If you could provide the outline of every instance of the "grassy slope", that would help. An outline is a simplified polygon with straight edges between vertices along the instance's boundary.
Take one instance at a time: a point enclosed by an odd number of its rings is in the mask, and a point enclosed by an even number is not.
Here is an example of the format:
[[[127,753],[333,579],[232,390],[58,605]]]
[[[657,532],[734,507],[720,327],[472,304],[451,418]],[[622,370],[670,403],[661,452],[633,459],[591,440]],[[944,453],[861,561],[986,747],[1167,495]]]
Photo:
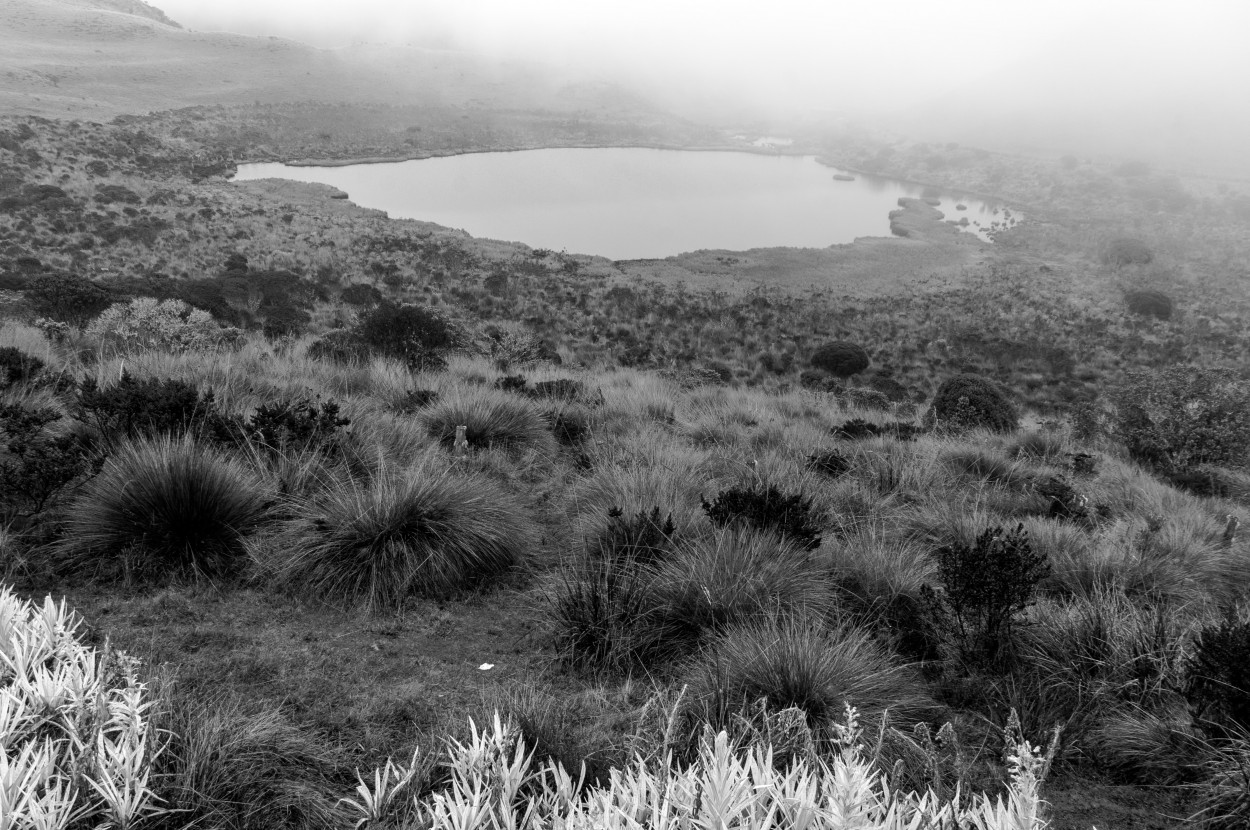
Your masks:
[[[871,346],[875,364],[894,366],[919,398],[959,367],[999,373],[1039,406],[1082,384],[1093,394],[1131,365],[1170,362],[1167,342],[1182,343],[1182,359],[1236,362],[1246,297],[1243,277],[1247,234],[1238,220],[1239,195],[1210,182],[1183,182],[1196,199],[1174,211],[1150,206],[1171,188],[1163,174],[1131,180],[1094,164],[1067,171],[1053,161],[948,152],[949,169],[932,168],[933,148],[901,148],[887,172],[1003,195],[1025,206],[1031,220],[988,247],[918,217],[913,239],[871,240],[820,251],[697,252],[661,262],[614,263],[592,257],[546,258],[539,276],[513,274],[514,294],[492,300],[479,284],[493,269],[531,254],[525,247],[474,239],[420,222],[395,223],[303,185],[190,181],[191,159],[228,151],[247,156],[330,153],[394,155],[414,120],[427,125],[403,153],[584,141],[584,127],[478,112],[466,131],[452,109],[419,105],[398,117],[277,107],[176,114],[101,128],[40,124],[22,145],[43,160],[0,150],[1,169],[28,183],[58,183],[76,204],[60,229],[55,215],[5,216],[0,264],[12,268],[20,256],[100,276],[158,272],[181,278],[217,273],[229,252],[244,252],[255,265],[331,271],[337,284],[365,281],[403,299],[441,306],[478,322],[524,316],[592,368],[563,371],[606,390],[590,472],[567,450],[540,464],[489,450],[470,462],[525,498],[548,534],[534,561],[492,592],[444,601],[414,600],[401,618],[377,618],[284,595],[267,587],[173,585],[162,589],[99,587],[16,569],[30,591],[65,593],[104,637],[177,669],[189,686],[236,691],[269,702],[370,762],[456,729],[462,710],[521,681],[552,685],[562,699],[579,701],[580,729],[593,711],[602,741],[620,746],[652,690],[648,683],[571,675],[553,661],[543,615],[555,558],[578,555],[580,533],[602,521],[605,471],[663,465],[690,472],[678,492],[691,522],[699,519],[696,497],[746,477],[754,459],[768,475],[815,492],[827,527],[825,555],[878,549],[846,531],[848,515],[907,545],[918,530],[939,534],[1041,511],[1026,490],[961,473],[947,456],[1006,453],[1000,442],[983,437],[952,443],[927,438],[916,448],[877,441],[851,451],[857,463],[849,479],[833,485],[801,471],[806,454],[832,444],[828,429],[851,416],[883,417],[810,392],[683,390],[652,374],[608,369],[625,339],[614,332],[621,325],[667,346],[693,330],[695,365],[715,356],[771,390],[792,382],[810,349],[823,338],[847,335]],[[147,22],[94,14],[75,18],[88,38],[111,30],[113,57],[138,48],[138,64],[103,67],[94,80],[55,69],[83,57],[84,40],[45,49],[64,23],[41,29],[28,10],[56,21],[52,3],[0,4],[19,30],[12,100],[41,112],[107,113],[231,99],[239,88],[183,95],[187,69],[160,65],[177,37],[213,71],[247,69],[246,97],[285,98],[301,88],[269,61],[291,58],[336,95],[358,90],[304,47],[187,35]],[[391,411],[402,390],[419,386],[476,386],[498,374],[488,363],[465,361],[441,377],[412,376],[392,365],[349,371],[302,360],[306,338],[291,349],[258,341],[234,358],[128,360],[131,370],[156,377],[180,376],[217,390],[221,399],[240,412],[273,396],[321,393],[344,401],[360,435],[401,463],[426,441]],[[1089,535],[1095,549],[1142,531],[1160,513],[1182,556],[1203,557],[1228,512],[1249,520],[1244,501],[1195,499],[1118,460],[1107,445],[1101,473],[1085,486],[1093,496],[1115,500],[1117,524]],[[1079,741],[1070,747],[1076,778],[1055,782],[1059,827],[1168,827],[1186,809],[1168,791],[1118,785]],[[1000,346],[966,337],[974,330],[1069,346],[1088,382],[1052,376],[1026,360],[1004,365]],[[1175,322],[1144,323],[1122,314],[1120,291],[1133,284],[1159,285],[1177,296],[1183,312]],[[0,345],[16,344],[72,371],[116,377],[116,359],[88,368],[29,328],[5,322]],[[1159,258],[1153,267],[1112,269],[1097,262],[1107,237],[1128,230],[1149,239]],[[102,241],[101,224],[127,227],[144,214],[170,223],[150,241]],[[473,255],[463,268],[422,252],[370,247],[387,239],[449,246]],[[99,184],[130,186],[144,199],[137,217],[93,200]],[[1001,720],[1009,691],[995,688],[992,708],[953,714],[972,735],[994,739],[975,714]],[[758,368],[759,357],[798,337],[796,368],[777,376]],[[612,287],[663,284],[654,302],[608,300]],[[145,151],[169,165],[147,165],[124,148],[136,130],[155,137]],[[855,167],[870,150],[840,141],[825,151]],[[353,315],[340,303],[316,308],[315,327]],[[665,319],[658,306],[684,292],[699,299]],[[1055,460],[1026,465],[1031,475],[1060,470]],[[950,355],[917,347],[949,338]],[[1083,334],[1078,311],[1103,326]],[[103,176],[85,170],[97,158],[111,167]],[[33,71],[49,67],[65,90]],[[587,293],[583,310],[564,294]],[[1054,713],[1037,711],[1035,731]],[[710,322],[691,313],[719,309]],[[594,133],[607,144],[621,132]],[[1250,555],[1239,538],[1238,562]]]

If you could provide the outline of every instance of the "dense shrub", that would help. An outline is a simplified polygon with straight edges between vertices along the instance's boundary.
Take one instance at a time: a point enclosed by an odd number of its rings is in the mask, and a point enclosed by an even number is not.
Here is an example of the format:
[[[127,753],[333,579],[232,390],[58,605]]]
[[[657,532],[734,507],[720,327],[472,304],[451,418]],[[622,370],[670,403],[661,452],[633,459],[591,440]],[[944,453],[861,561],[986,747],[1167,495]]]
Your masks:
[[[1192,657],[1187,670],[1186,695],[1199,722],[1221,735],[1250,730],[1250,621],[1238,618],[1231,611],[1221,622],[1203,628],[1195,639]]]
[[[555,441],[542,414],[530,401],[495,390],[483,389],[445,395],[424,410],[422,418],[429,435],[449,449],[453,447],[457,426],[466,426],[465,436],[470,447],[475,449],[493,447],[512,449],[534,448],[543,451],[554,451]]]
[[[0,522],[7,523],[19,518],[28,518],[40,512],[69,485],[86,478],[98,471],[101,460],[76,434],[53,434],[47,427],[61,418],[60,413],[50,409],[29,409],[18,405],[0,403],[0,433],[3,437],[4,452],[0,454]]]
[[[528,379],[522,374],[504,376],[497,378],[494,383],[494,388],[507,392],[519,394],[526,394],[528,390]]]
[[[305,398],[297,400],[284,399],[258,407],[248,419],[219,417],[212,418],[210,430],[214,438],[232,444],[249,444],[272,454],[294,451],[299,452],[318,451],[336,447],[340,435],[339,429],[350,424],[350,419],[340,417],[339,405],[333,401],[320,402]]]
[[[591,432],[592,419],[590,414],[585,408],[578,405],[566,405],[549,410],[546,414],[546,418],[550,422],[552,432],[559,444],[571,447],[579,445]]]
[[[925,417],[926,424],[956,430],[983,428],[999,432],[1012,432],[1018,427],[1019,414],[1007,391],[999,384],[987,378],[968,374],[961,374],[948,379],[941,384]]]
[[[239,329],[223,329],[208,312],[193,308],[184,302],[172,299],[161,301],[148,297],[141,297],[128,302],[115,304],[104,310],[86,329],[87,334],[98,339],[100,343],[122,351],[141,349],[155,349],[176,352],[236,344],[243,334]]]
[[[43,361],[16,348],[7,347],[0,347],[0,389],[19,383],[27,383],[33,380],[44,367]]]
[[[441,367],[448,352],[461,344],[461,337],[451,322],[437,312],[414,305],[398,305],[382,303],[361,318],[354,331],[359,340],[373,353],[401,360],[415,370],[433,370]]]
[[[328,333],[310,344],[307,354],[310,358],[339,363],[361,363],[369,357],[369,349],[353,330],[337,330]]]
[[[68,510],[63,548],[79,567],[152,577],[191,573],[213,576],[240,574],[245,561],[244,538],[259,526],[267,513],[263,487],[242,464],[185,438],[164,437],[122,444]]]
[[[500,574],[525,556],[537,541],[535,525],[520,500],[484,477],[418,465],[400,474],[386,475],[366,484],[344,478],[321,497],[293,505],[293,517],[284,522],[272,544],[268,562],[279,580],[303,592],[337,602],[361,602],[371,610],[399,610],[410,595],[445,596]]]
[[[74,413],[74,417],[94,427],[107,445],[111,447],[128,438],[155,436],[161,434],[177,435],[205,428],[216,416],[216,404],[211,390],[201,395],[194,385],[177,379],[137,379],[124,371],[119,382],[107,388],[101,388],[93,378],[85,378],[80,385]]]
[[[1107,242],[1101,254],[1103,264],[1119,267],[1130,265],[1145,265],[1153,261],[1153,254],[1148,247],[1142,240],[1131,237],[1116,237]]]
[[[814,351],[811,358],[811,365],[840,378],[847,378],[865,370],[871,364],[867,351],[857,344],[843,341],[835,341],[821,346]]]
[[[858,440],[883,436],[894,438],[901,441],[909,441],[914,440],[921,430],[913,424],[899,421],[882,424],[877,424],[863,419],[855,418],[831,429],[832,434],[837,438],[847,440]]]
[[[977,661],[993,662],[1010,642],[1013,622],[1017,614],[1032,604],[1037,585],[1049,575],[1050,567],[1045,555],[1035,552],[1022,525],[1009,532],[1000,527],[990,528],[981,533],[972,545],[957,543],[939,548],[935,553],[943,591],[940,595],[925,585],[924,597],[939,626],[953,634],[956,647],[963,657]]]
[[[587,544],[592,555],[614,561],[628,561],[650,566],[667,558],[676,546],[675,528],[671,513],[662,517],[659,507],[653,507],[650,513],[642,511],[628,518],[618,506],[608,510],[607,522],[598,535]]]
[[[801,493],[785,494],[774,485],[760,485],[752,487],[734,487],[720,492],[712,503],[702,500],[703,509],[714,524],[721,527],[740,522],[758,529],[771,530],[792,541],[808,551],[820,546],[819,526],[812,512],[812,497],[805,498]]]
[[[1123,383],[1114,389],[1109,396],[1114,407],[1113,430],[1135,460],[1167,473],[1205,464],[1237,467],[1246,464],[1250,453],[1250,382],[1228,371],[1196,367],[1173,367],[1160,370],[1130,372]]]
[[[102,286],[87,279],[68,274],[50,273],[35,277],[26,290],[25,295],[35,314],[79,328],[83,327],[115,301],[113,295]]]
[[[1162,320],[1170,319],[1174,310],[1174,305],[1171,297],[1161,291],[1144,289],[1130,292],[1126,295],[1126,304],[1129,311],[1137,315],[1155,317]]]
[[[806,463],[808,468],[832,478],[838,478],[850,470],[851,462],[843,455],[835,450],[826,450],[808,456]]]
[[[374,286],[366,283],[355,283],[343,289],[340,295],[340,299],[347,304],[355,306],[374,306],[383,302],[384,298],[381,292]]]

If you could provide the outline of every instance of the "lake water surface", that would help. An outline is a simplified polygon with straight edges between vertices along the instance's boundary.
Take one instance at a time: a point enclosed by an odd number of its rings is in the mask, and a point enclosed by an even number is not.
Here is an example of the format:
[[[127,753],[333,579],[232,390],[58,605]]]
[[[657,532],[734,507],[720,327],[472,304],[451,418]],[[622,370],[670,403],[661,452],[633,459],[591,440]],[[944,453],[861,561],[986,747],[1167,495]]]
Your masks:
[[[834,180],[835,171],[809,157],[733,152],[685,151],[632,148],[558,149],[479,153],[400,162],[311,168],[273,163],[239,165],[236,181],[275,177],[328,184],[343,190],[358,205],[385,211],[392,217],[418,219],[465,230],[473,236],[521,242],[533,247],[626,259],[658,258],[700,249],[742,250],[760,247],[823,247],[852,241],[859,236],[890,236],[888,216],[902,196],[922,196],[921,187],[892,180],[856,174],[855,182]],[[1004,218],[998,206],[955,194],[942,194],[940,208],[948,221],[968,217],[968,231],[981,232]]]

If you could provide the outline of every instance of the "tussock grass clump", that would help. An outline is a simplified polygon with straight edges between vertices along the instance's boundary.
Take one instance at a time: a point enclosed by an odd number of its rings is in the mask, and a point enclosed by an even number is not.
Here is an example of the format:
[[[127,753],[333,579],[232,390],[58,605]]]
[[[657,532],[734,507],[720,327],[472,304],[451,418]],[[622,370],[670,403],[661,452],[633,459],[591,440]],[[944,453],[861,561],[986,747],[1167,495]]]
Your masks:
[[[817,563],[796,542],[749,528],[727,528],[694,540],[658,568],[653,589],[674,627],[696,634],[723,629],[732,624],[766,616],[776,610],[826,612],[831,604],[830,588]]]
[[[444,596],[501,573],[519,561],[534,544],[537,536],[530,514],[515,496],[479,475],[437,468],[427,462],[402,473],[386,474],[367,484],[344,478],[317,499],[293,506],[293,518],[285,521],[263,556],[278,580],[308,594],[338,601],[365,603],[370,610],[397,610],[410,594]]]
[[[699,734],[699,724],[708,724],[714,731],[726,728],[763,699],[772,711],[793,707],[802,711],[816,735],[831,738],[831,727],[848,702],[856,701],[864,713],[875,716],[888,709],[897,717],[915,716],[929,705],[920,680],[910,670],[895,663],[868,632],[848,626],[828,626],[812,617],[784,616],[750,621],[727,629],[690,666],[684,679],[689,688],[684,716],[691,722],[690,734]]]
[[[261,525],[267,514],[267,498],[261,483],[243,464],[186,438],[165,437],[122,444],[68,510],[63,549],[79,567],[119,567],[128,573],[151,576],[186,571],[208,575],[237,574],[246,558],[244,539]]]
[[[246,702],[234,696],[201,697],[168,685],[154,714],[154,725],[169,738],[169,745],[155,765],[155,791],[170,812],[157,827],[219,827],[234,830],[327,830],[345,825],[346,812],[338,805],[336,778],[346,772],[342,753],[312,733],[289,721],[278,709]]]
[[[449,449],[454,445],[457,425],[466,425],[465,435],[470,448],[494,447],[508,449],[531,448],[543,451],[555,451],[555,441],[546,419],[534,404],[523,398],[492,389],[475,389],[444,394],[439,400],[426,408],[423,414],[423,421],[430,436]]]

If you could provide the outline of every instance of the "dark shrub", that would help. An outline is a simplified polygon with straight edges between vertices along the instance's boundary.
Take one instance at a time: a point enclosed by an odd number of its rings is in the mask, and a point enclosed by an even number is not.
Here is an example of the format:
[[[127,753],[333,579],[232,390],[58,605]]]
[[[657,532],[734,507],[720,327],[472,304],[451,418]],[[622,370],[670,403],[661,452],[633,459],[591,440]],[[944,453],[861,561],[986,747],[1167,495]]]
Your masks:
[[[107,184],[97,186],[95,200],[100,203],[105,204],[113,203],[138,204],[142,201],[140,196],[130,189],[120,185]]]
[[[414,305],[398,305],[383,303],[364,315],[354,330],[360,341],[374,353],[401,360],[415,370],[430,370],[442,368],[445,354],[459,344],[459,338],[452,324],[437,312]]]
[[[1198,496],[1209,498],[1229,498],[1233,491],[1226,475],[1218,468],[1201,466],[1174,471],[1166,475],[1166,479],[1172,486]]]
[[[836,450],[826,450],[809,456],[806,463],[808,468],[832,478],[838,478],[850,470],[851,464],[847,458]]]
[[[883,424],[877,424],[858,418],[846,422],[831,430],[832,434],[839,439],[848,440],[857,440],[881,436],[890,437],[903,441],[912,441],[922,431],[913,424],[905,422],[891,422]]]
[[[738,521],[759,529],[771,530],[792,541],[808,551],[820,546],[819,528],[811,512],[812,498],[804,498],[802,493],[785,495],[774,485],[752,487],[736,487],[720,492],[713,503],[702,500],[703,509],[714,524],[722,527]]]
[[[1194,644],[1193,655],[1187,670],[1186,696],[1194,710],[1195,717],[1211,727],[1218,733],[1240,730],[1250,730],[1250,621],[1239,619],[1231,611],[1220,623],[1203,628]]]
[[[342,290],[340,297],[344,303],[355,306],[374,306],[383,302],[384,298],[380,291],[370,284],[364,283],[355,283]]]
[[[23,291],[29,287],[31,278],[25,274],[14,271],[8,271],[4,272],[0,272],[0,291]]]
[[[1172,367],[1160,370],[1130,372],[1123,384],[1113,390],[1109,396],[1114,408],[1113,423],[1114,432],[1135,460],[1166,474],[1205,464],[1236,467],[1246,465],[1250,451],[1250,382],[1228,371],[1195,367]]]
[[[247,559],[243,540],[264,518],[266,507],[262,486],[241,463],[195,444],[191,439],[166,437],[123,444],[68,510],[66,535],[62,544],[76,565],[154,577],[183,573],[214,575],[238,575]]]
[[[1149,316],[1164,320],[1170,319],[1174,310],[1174,305],[1171,297],[1161,291],[1153,290],[1137,290],[1126,294],[1126,303],[1130,312],[1142,316]]]
[[[844,387],[822,370],[805,369],[800,372],[799,381],[801,387],[813,391],[837,394],[843,394]]]
[[[548,412],[548,418],[552,426],[552,431],[558,442],[565,446],[577,446],[591,431],[591,420],[588,412],[582,407],[575,405],[568,405]]]
[[[1018,411],[1005,388],[990,379],[968,374],[961,374],[948,379],[941,384],[925,417],[926,424],[948,429],[962,430],[978,428],[984,428],[999,432],[1011,432],[1017,428],[1019,420]]]
[[[870,362],[869,354],[859,345],[843,341],[836,341],[821,346],[811,355],[811,365],[824,370],[837,377],[846,378],[868,369]]]
[[[116,298],[105,288],[87,279],[67,274],[42,274],[32,279],[25,293],[28,301],[37,315],[82,328],[112,304]]]
[[[891,408],[891,401],[884,393],[871,389],[853,387],[845,390],[843,397],[845,403],[863,409],[885,411]]]
[[[1117,237],[1107,243],[1102,253],[1102,260],[1104,264],[1119,267],[1130,265],[1140,265],[1149,264],[1153,259],[1153,254],[1144,242],[1138,239],[1130,237]]]
[[[335,401],[316,402],[307,398],[298,400],[281,400],[257,408],[246,422],[239,419],[215,418],[213,426],[215,437],[228,443],[241,444],[247,441],[273,455],[290,450],[303,451],[323,450],[337,445],[340,427],[350,425],[350,420],[339,416],[339,406]]]
[[[228,274],[245,274],[249,271],[248,259],[244,254],[236,252],[229,255],[224,263],[224,271]]]
[[[152,379],[138,380],[124,371],[121,380],[111,387],[101,389],[93,378],[85,378],[80,385],[73,417],[96,428],[106,444],[112,448],[126,438],[151,437],[161,434],[181,434],[203,428],[217,412],[212,391],[201,395],[194,385],[175,379]]]
[[[520,394],[525,394],[528,390],[528,379],[522,374],[504,376],[496,379],[494,386],[498,390]]]
[[[926,602],[940,626],[953,634],[957,648],[964,657],[979,661],[994,662],[1010,641],[1013,618],[1032,603],[1037,584],[1049,575],[1050,567],[1045,555],[1035,552],[1022,525],[1009,532],[1000,527],[986,529],[971,546],[958,543],[934,551],[944,592],[940,595],[927,585],[922,589]]]
[[[28,518],[40,512],[69,485],[95,473],[101,460],[76,434],[53,435],[46,428],[62,417],[52,409],[30,409],[14,404],[0,404],[0,428],[6,452],[0,456],[0,519],[6,522],[19,518]]]
[[[644,565],[651,565],[667,557],[675,547],[675,528],[671,514],[662,518],[659,507],[654,507],[650,513],[640,512],[631,517],[626,517],[621,509],[615,507],[609,510],[607,523],[598,536],[589,543],[590,553],[611,560],[626,560]]]
[[[352,363],[361,362],[367,359],[369,355],[369,351],[367,347],[353,331],[338,330],[330,332],[323,337],[313,342],[308,349],[308,356],[314,359],[343,363]]]
[[[27,383],[33,380],[44,367],[43,361],[14,347],[0,347],[0,389],[19,383]]]

